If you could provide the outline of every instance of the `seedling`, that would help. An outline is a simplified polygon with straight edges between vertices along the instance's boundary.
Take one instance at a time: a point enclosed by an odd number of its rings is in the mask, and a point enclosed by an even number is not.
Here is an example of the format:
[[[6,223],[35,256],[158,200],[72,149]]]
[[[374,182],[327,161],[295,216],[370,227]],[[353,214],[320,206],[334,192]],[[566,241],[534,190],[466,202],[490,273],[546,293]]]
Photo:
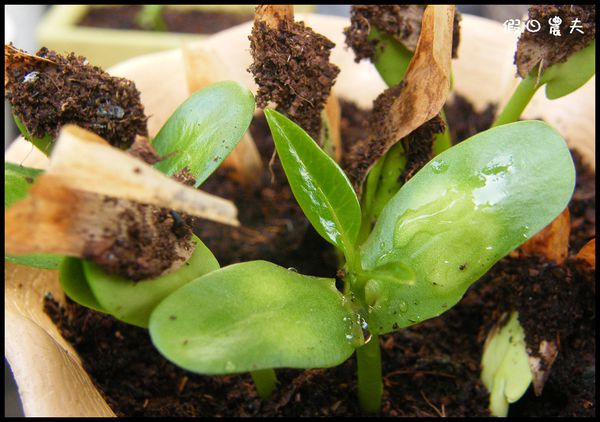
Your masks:
[[[535,121],[515,122],[485,131],[443,152],[429,162],[383,204],[374,227],[363,228],[361,202],[355,190],[375,167],[370,166],[353,183],[336,163],[303,128],[275,110],[264,109],[277,152],[297,202],[317,232],[343,255],[340,274],[342,287],[339,291],[333,278],[310,277],[265,261],[244,262],[221,268],[198,238],[195,253],[179,270],[137,284],[107,274],[92,264],[69,257],[61,265],[61,282],[68,295],[85,306],[108,313],[131,324],[148,327],[154,345],[167,359],[188,370],[203,374],[220,375],[251,372],[261,396],[266,398],[277,384],[273,368],[310,368],[339,366],[356,351],[359,401],[364,411],[372,414],[380,409],[383,388],[378,337],[438,316],[456,304],[468,288],[499,260],[552,221],[566,206],[574,189],[574,167],[567,146],[559,134],[545,123]],[[165,158],[154,166],[169,175],[187,166],[200,184],[229,152],[248,125],[254,104],[245,89],[220,104],[221,95],[211,95],[211,86],[198,94],[206,106],[192,108],[213,131],[201,131],[192,139],[186,136],[204,125],[190,118],[191,109],[184,104],[152,141],[159,154]],[[437,107],[413,117],[407,112],[394,117],[394,123],[409,123],[370,141],[383,141],[384,149],[376,159],[393,150],[398,141],[436,115],[445,100],[444,94],[435,100]],[[447,87],[449,75],[441,71],[433,81]],[[226,90],[233,84],[219,84],[215,90]],[[226,149],[219,142],[226,134]]]

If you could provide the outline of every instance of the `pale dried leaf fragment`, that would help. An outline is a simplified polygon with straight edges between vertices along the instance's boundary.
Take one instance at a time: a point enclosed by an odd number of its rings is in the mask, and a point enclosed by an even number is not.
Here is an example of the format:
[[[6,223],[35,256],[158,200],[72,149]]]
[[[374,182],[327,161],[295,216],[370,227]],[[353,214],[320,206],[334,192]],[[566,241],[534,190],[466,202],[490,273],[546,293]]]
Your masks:
[[[340,163],[342,158],[342,148],[340,127],[341,121],[341,109],[339,100],[333,89],[332,90],[324,108],[325,115],[327,119],[329,134],[330,139],[333,145],[334,158],[336,162]]]
[[[558,354],[559,343],[558,339],[549,341],[545,340],[541,341],[538,351],[533,355],[530,350],[528,350],[529,358],[529,366],[533,376],[532,385],[533,383],[534,392],[536,396],[540,396],[542,393],[544,385],[548,378],[549,377],[551,368]]]
[[[376,124],[371,126],[378,130],[372,133],[367,144],[355,144],[365,151],[355,151],[354,156],[367,158],[367,163],[354,162],[349,164],[349,171],[353,177],[356,190],[360,192],[365,177],[377,160],[382,156],[396,143],[439,113],[447,99],[450,89],[453,25],[455,6],[447,5],[429,5],[423,15],[421,33],[415,52],[407,70],[404,80],[400,85],[390,88],[380,95],[377,101],[381,106],[372,119]]]
[[[294,21],[294,10],[293,5],[284,5],[276,4],[274,5],[257,5],[255,12],[255,22],[263,22],[271,29],[277,30],[281,21]]]
[[[566,209],[547,226],[520,247],[519,251],[524,255],[538,254],[544,256],[549,260],[553,261],[560,265],[563,264],[568,255],[568,250],[570,230],[570,214],[568,208],[564,208]]]
[[[193,47],[188,44],[184,44],[182,50],[188,88],[190,95],[210,85],[228,78],[227,68],[217,54],[213,51],[204,47]],[[224,160],[222,165],[233,169],[231,177],[240,183],[247,185],[258,186],[261,180],[263,164],[259,151],[248,129],[242,137],[238,144]]]
[[[191,215],[235,226],[239,225],[236,207],[232,202],[179,183],[138,159],[107,144],[97,135],[73,125],[67,125],[62,129],[50,158],[49,172],[65,186],[72,189],[85,191],[181,211]]]

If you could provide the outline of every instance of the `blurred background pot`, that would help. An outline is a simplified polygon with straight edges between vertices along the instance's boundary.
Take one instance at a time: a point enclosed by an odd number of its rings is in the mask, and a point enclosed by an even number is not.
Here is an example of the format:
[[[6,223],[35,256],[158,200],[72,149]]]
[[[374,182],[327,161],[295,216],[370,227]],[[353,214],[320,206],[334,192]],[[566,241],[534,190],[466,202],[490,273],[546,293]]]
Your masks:
[[[11,365],[18,384],[25,414],[29,416],[110,416],[114,415],[83,369],[76,353],[60,334],[43,310],[43,297],[50,291],[59,301],[65,298],[60,290],[56,271],[41,270],[5,263],[5,353]],[[516,43],[516,34],[505,32],[499,23],[463,14],[459,59],[453,61],[455,91],[467,97],[480,110],[489,102],[506,101],[518,82],[512,59]],[[149,119],[149,134],[154,135],[166,119],[188,95],[181,49],[138,57],[119,64],[108,70],[111,74],[132,79],[140,91]],[[558,130],[572,147],[576,147],[594,166],[595,150],[595,77],[574,94],[549,102],[541,89],[525,112],[523,117],[544,119]],[[347,19],[330,16],[298,14],[297,20],[302,20],[337,44],[330,59],[342,69],[335,86],[337,94],[364,107],[370,107],[372,100],[386,87],[374,67],[368,62],[355,63],[353,54],[345,48],[342,31],[349,23]],[[251,76],[246,70],[251,62],[248,37],[252,23],[246,23],[192,44],[189,48],[200,48],[211,51],[225,63],[221,78],[235,80],[257,91]],[[47,158],[19,138],[6,153],[6,160],[33,167],[44,168]]]

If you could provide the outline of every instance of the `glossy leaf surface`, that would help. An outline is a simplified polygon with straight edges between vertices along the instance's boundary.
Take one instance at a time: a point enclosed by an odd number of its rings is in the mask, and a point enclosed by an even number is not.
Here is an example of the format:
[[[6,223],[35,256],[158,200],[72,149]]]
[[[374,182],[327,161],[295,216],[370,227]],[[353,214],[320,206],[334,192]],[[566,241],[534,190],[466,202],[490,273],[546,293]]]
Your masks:
[[[38,169],[30,168],[16,164],[5,162],[5,190],[4,197],[5,209],[9,208],[12,204],[26,197],[28,189],[39,174],[44,172]],[[31,254],[27,255],[6,255],[4,259],[8,262],[40,268],[47,269],[58,269],[63,257],[51,254]]]
[[[254,99],[251,92],[237,83],[228,81],[213,84],[194,94],[183,103],[166,122],[152,142],[159,155],[167,158],[154,165],[157,169],[169,175],[187,167],[196,179],[196,187],[200,185],[221,163],[239,142],[249,125],[252,118],[255,106]]]
[[[560,135],[547,124],[536,121],[526,121],[501,126],[481,133],[438,155],[405,184],[384,209],[370,236],[361,249],[361,265],[369,274],[365,288],[365,295],[371,311],[367,318],[371,331],[384,333],[437,316],[458,302],[468,287],[477,280],[497,261],[550,223],[567,205],[574,188],[574,167],[569,150]],[[376,275],[382,268],[382,276]]]
[[[296,124],[281,114],[271,109],[265,109],[265,115],[272,133],[277,152],[294,195],[307,218],[322,237],[343,251],[347,258],[352,254],[359,230],[361,221],[360,206],[355,192],[345,174],[333,159],[325,153],[305,131]]]
[[[170,294],[187,283],[203,275],[219,268],[219,264],[210,251],[199,239],[195,238],[197,245],[192,255],[184,265],[178,269],[165,275],[154,279],[135,282],[119,276],[106,274],[99,266],[90,262],[84,261],[83,267],[87,281],[94,296],[100,305],[106,312],[127,323],[146,328],[151,313],[158,303]]]
[[[540,84],[546,83],[546,96],[550,99],[556,99],[569,94],[584,85],[595,73],[595,41],[592,41],[590,45],[576,52],[570,56],[566,62],[555,64],[544,70],[541,77]]]
[[[300,368],[329,367],[337,365],[346,360],[361,343],[362,337],[352,311],[336,288],[334,280],[302,275],[265,261],[252,261],[232,265],[210,273],[180,288],[158,305],[151,317],[149,328],[153,343],[165,357],[185,369],[202,374],[228,374],[279,367]]]

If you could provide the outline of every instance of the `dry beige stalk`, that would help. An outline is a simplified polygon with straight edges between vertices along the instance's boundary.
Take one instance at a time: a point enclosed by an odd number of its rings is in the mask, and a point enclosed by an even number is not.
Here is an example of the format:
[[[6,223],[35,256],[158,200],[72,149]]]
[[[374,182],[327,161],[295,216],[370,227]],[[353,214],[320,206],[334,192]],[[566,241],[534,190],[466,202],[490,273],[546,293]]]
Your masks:
[[[54,147],[50,162],[49,173],[64,186],[76,190],[94,193],[177,210],[195,216],[235,226],[239,225],[236,207],[232,202],[187,186],[172,179],[140,160],[118,149],[111,147],[95,134],[72,125],[64,125]]]
[[[360,191],[365,177],[378,159],[400,140],[437,115],[445,103],[450,91],[450,83],[453,25],[455,6],[449,5],[428,5],[423,14],[421,32],[416,49],[408,68],[403,82],[400,86],[390,88],[381,95],[391,97],[386,101],[381,101],[384,105],[374,118],[379,123],[377,133],[373,133],[364,151],[360,155],[372,159],[368,166],[357,162],[357,168],[353,169],[351,164],[350,170],[354,175],[356,189]]]
[[[334,159],[340,164],[342,157],[342,149],[340,128],[341,114],[341,109],[338,98],[333,89],[332,90],[324,107],[325,114],[328,121],[329,135],[334,147]]]
[[[588,265],[595,270],[595,237],[582,247],[575,257],[576,260],[579,260],[584,262]]]
[[[280,22],[284,20],[293,21],[294,19],[294,10],[293,5],[280,5],[260,5],[256,7],[255,16],[255,22],[264,22],[270,29],[277,30]]]
[[[539,254],[558,264],[563,264],[568,254],[568,247],[570,231],[570,215],[567,207],[563,212],[547,226],[520,247],[519,252],[525,255]]]
[[[216,53],[207,49],[198,47],[194,47],[184,44],[182,51],[189,93],[191,94],[219,81],[227,78],[227,69]],[[262,171],[262,159],[254,141],[249,131],[246,131],[238,144],[231,153],[227,156],[222,165],[234,169],[232,178],[243,184],[257,186],[260,182]]]

